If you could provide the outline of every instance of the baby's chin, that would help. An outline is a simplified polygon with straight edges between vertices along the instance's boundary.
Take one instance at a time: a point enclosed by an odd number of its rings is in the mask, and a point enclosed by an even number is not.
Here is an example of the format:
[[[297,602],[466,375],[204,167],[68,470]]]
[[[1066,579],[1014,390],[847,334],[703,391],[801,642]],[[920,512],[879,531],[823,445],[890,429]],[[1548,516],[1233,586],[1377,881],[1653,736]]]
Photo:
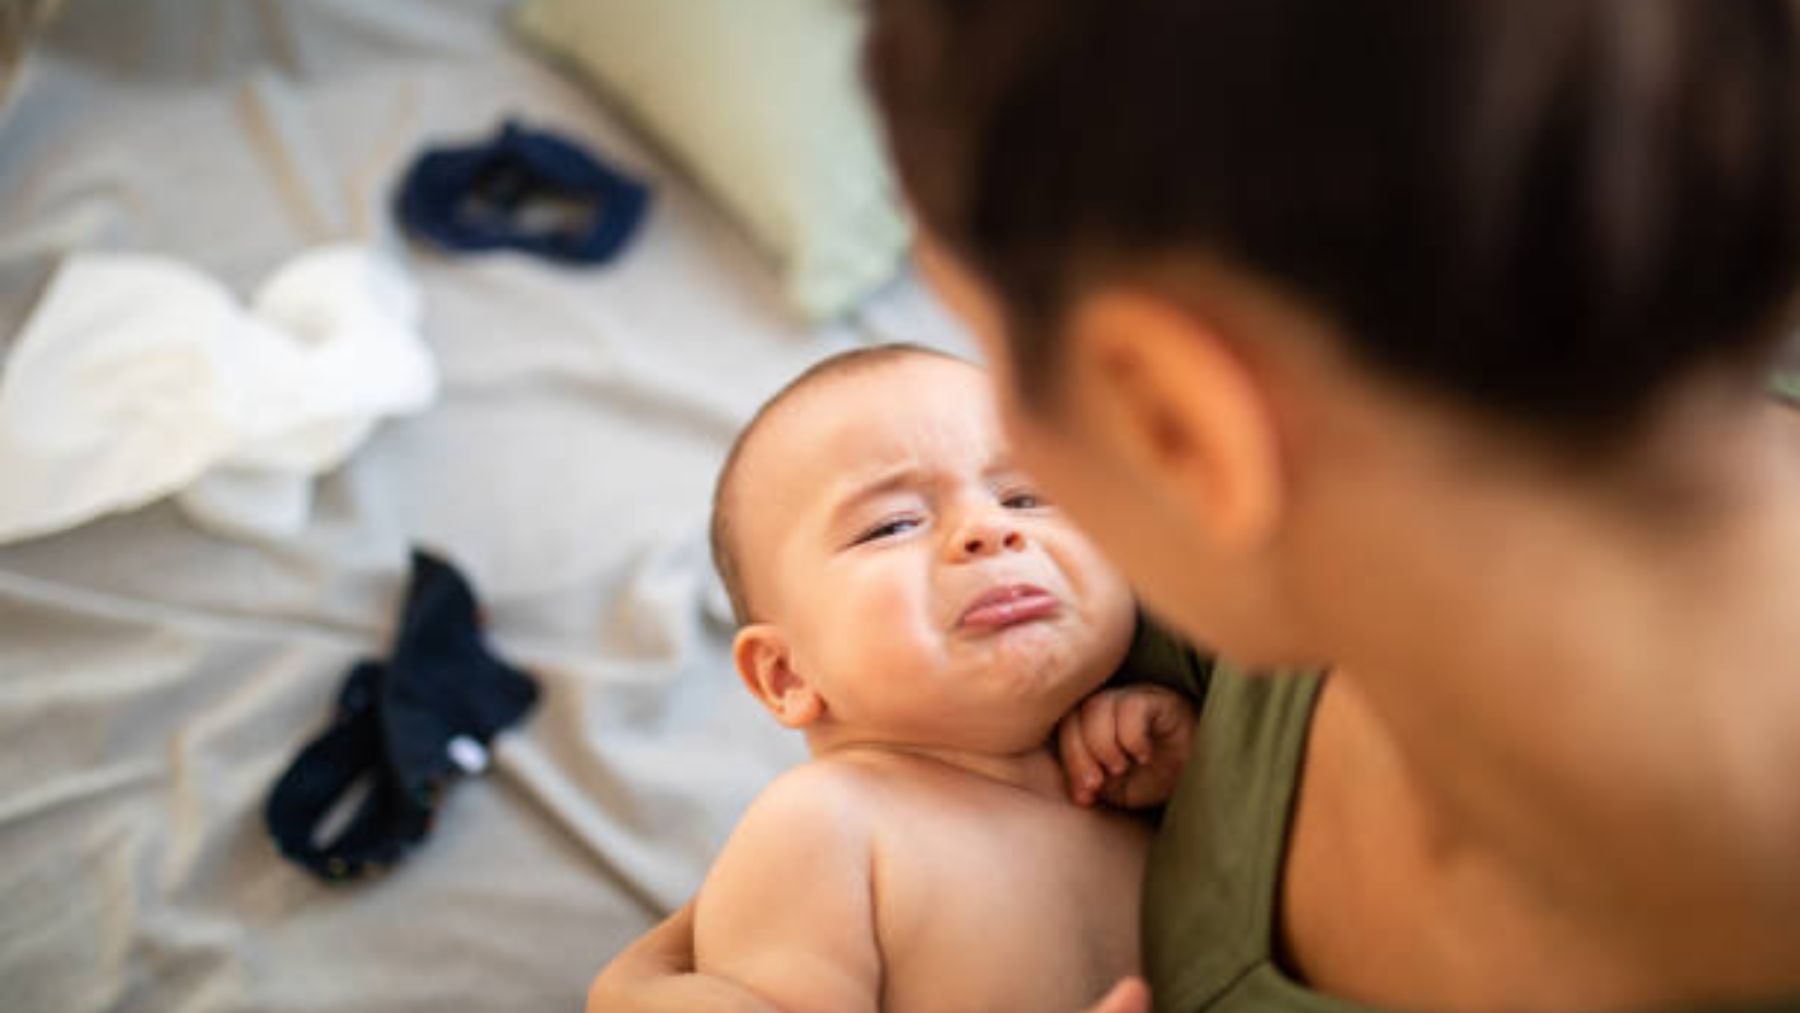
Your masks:
[[[1018,753],[1037,747],[1050,739],[1063,717],[1082,700],[1103,684],[1110,670],[1097,670],[1088,665],[1073,669],[1062,667],[1045,671],[1026,670],[1007,674],[1005,681],[996,681],[989,692],[982,694],[980,708],[994,715],[994,721],[981,723],[983,742],[967,744],[969,748],[998,755]]]
[[[1050,624],[1014,627],[980,640],[964,644],[958,664],[967,666],[973,677],[992,683],[997,692],[1005,692],[1021,705],[1041,700],[1053,706],[1057,700],[1078,699],[1099,686],[1123,660],[1103,639],[1085,631],[1077,634]]]

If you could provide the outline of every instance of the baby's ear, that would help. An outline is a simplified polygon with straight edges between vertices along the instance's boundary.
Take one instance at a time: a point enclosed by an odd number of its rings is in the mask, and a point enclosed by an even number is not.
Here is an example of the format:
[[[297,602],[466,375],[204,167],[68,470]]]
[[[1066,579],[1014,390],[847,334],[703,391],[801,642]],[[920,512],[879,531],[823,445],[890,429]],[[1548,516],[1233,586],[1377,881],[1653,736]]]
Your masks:
[[[738,673],[753,694],[785,727],[796,729],[804,728],[818,720],[824,713],[824,702],[815,689],[792,666],[789,646],[779,627],[766,623],[746,625],[737,634],[733,647],[733,655]]]

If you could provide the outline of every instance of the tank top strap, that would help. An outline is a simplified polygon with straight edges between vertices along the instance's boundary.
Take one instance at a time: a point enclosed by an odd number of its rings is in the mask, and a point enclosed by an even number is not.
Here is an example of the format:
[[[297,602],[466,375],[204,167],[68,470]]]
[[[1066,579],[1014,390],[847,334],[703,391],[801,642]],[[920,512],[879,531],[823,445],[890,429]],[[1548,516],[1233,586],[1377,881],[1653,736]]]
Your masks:
[[[1283,1004],[1271,1006],[1267,975],[1278,987],[1282,979],[1274,963],[1275,922],[1286,839],[1310,720],[1322,678],[1318,673],[1248,674],[1224,662],[1215,662],[1191,757],[1152,850],[1145,897],[1144,930],[1146,964],[1158,1010],[1353,1010],[1294,987]],[[1243,1005],[1252,988],[1258,1004]]]

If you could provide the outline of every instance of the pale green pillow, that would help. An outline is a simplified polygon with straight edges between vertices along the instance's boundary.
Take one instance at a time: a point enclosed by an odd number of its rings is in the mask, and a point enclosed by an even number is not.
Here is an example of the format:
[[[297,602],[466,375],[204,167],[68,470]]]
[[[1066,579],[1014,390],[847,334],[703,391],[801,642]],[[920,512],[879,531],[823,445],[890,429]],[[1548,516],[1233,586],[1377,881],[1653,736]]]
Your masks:
[[[515,10],[516,23],[527,39],[584,72],[744,225],[762,248],[777,259],[790,302],[810,319],[839,315],[897,272],[908,241],[908,229],[861,82],[859,62],[863,20],[855,0],[528,0]]]

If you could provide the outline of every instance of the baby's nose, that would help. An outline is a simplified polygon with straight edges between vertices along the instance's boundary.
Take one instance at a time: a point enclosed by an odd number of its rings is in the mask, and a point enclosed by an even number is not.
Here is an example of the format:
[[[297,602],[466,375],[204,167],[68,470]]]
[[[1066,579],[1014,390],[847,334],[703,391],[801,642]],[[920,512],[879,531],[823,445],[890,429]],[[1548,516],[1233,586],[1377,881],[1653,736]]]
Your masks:
[[[961,555],[970,557],[987,555],[1003,551],[1016,551],[1022,549],[1025,543],[1024,537],[1016,528],[996,526],[971,527],[963,534],[960,545]]]

